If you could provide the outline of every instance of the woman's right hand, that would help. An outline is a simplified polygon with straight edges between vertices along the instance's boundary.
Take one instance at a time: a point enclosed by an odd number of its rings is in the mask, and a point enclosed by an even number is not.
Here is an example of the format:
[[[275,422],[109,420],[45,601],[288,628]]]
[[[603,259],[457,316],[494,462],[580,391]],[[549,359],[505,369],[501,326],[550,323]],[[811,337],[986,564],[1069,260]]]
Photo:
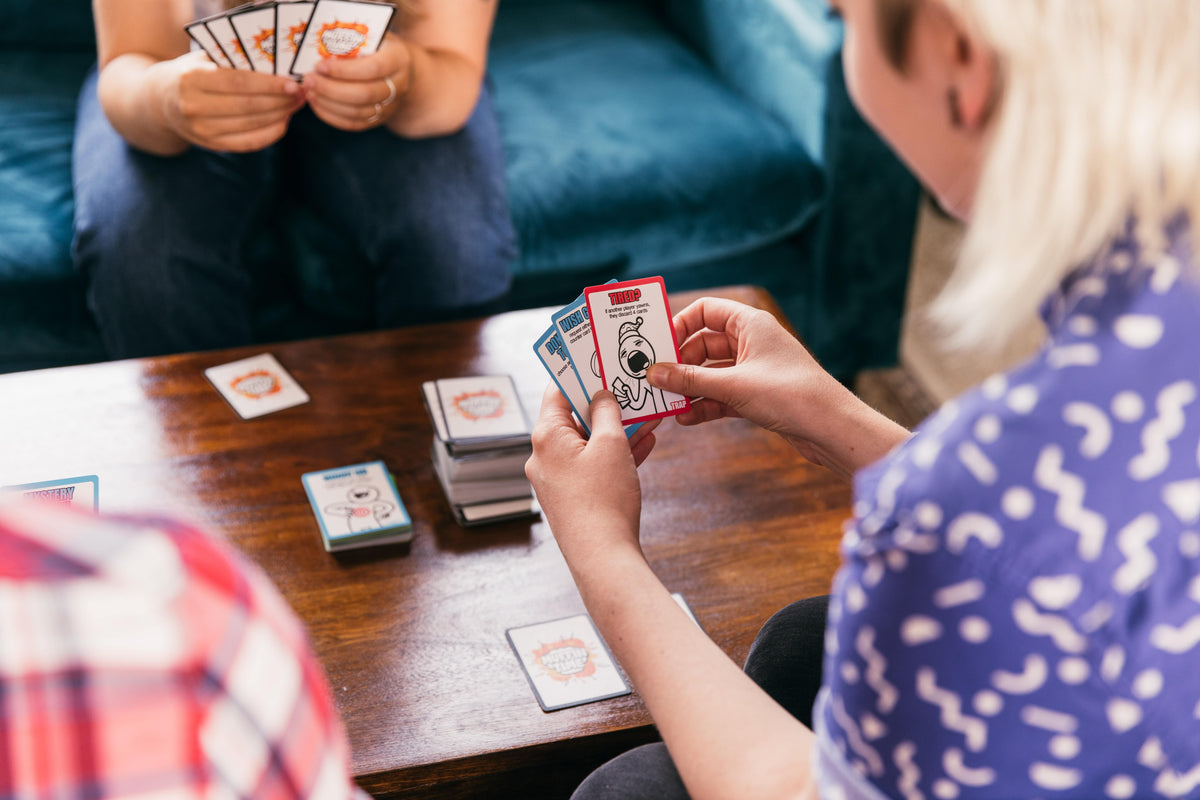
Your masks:
[[[743,417],[784,437],[806,459],[848,477],[861,467],[877,459],[909,435],[907,431],[866,406],[855,395],[821,367],[804,346],[769,313],[725,298],[703,298],[684,309],[674,320],[680,347],[681,364],[660,363],[651,367],[646,379],[658,388],[695,398],[690,411],[676,417],[682,425],[693,425],[725,417]]]
[[[155,96],[158,100],[159,118],[174,134],[190,144],[217,151],[248,152],[260,150],[276,142],[285,134],[292,115],[306,103],[303,87],[288,77],[216,67],[202,52],[191,52],[177,58],[154,65]]]

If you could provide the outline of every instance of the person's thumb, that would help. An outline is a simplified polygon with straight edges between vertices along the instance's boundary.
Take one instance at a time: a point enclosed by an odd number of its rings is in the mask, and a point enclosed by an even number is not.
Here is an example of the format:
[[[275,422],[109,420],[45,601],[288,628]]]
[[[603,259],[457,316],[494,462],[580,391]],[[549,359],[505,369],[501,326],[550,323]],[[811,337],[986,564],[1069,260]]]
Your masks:
[[[725,402],[722,389],[725,383],[722,369],[700,367],[688,364],[668,363],[655,363],[647,372],[647,381],[656,388],[688,397],[703,397]]]
[[[622,431],[621,409],[613,394],[605,390],[598,390],[592,397],[590,405],[591,429],[593,433],[609,430]]]

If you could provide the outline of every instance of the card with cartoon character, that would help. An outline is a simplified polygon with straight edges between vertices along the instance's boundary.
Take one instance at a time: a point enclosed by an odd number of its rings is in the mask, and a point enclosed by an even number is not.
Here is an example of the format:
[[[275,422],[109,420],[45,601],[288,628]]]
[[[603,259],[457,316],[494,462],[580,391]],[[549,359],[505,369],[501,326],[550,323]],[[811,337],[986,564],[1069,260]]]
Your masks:
[[[319,524],[325,549],[329,552],[372,545],[408,541],[412,538],[412,524],[390,474],[381,460],[304,474],[302,482]]]
[[[627,424],[683,413],[691,407],[687,397],[652,387],[645,379],[648,368],[655,363],[679,363],[679,351],[664,283],[661,276],[590,287],[584,291],[597,355],[601,385],[613,393],[621,406],[622,420]]]

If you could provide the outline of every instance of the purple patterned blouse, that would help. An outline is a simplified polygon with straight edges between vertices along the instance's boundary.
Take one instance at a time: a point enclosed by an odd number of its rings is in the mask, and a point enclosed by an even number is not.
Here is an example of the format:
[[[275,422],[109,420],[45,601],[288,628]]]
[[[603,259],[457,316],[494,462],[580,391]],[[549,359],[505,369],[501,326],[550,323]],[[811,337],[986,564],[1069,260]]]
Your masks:
[[[1143,256],[1132,237],[1119,238],[1093,263],[1074,272],[1042,307],[1050,338],[1040,354],[948,404],[923,424],[909,441],[857,476],[855,517],[842,540],[844,564],[835,580],[826,645],[824,682],[815,719],[819,739],[814,753],[824,798],[1200,797],[1200,281],[1196,253],[1187,224],[1181,220],[1167,230],[1169,245],[1161,255]]]

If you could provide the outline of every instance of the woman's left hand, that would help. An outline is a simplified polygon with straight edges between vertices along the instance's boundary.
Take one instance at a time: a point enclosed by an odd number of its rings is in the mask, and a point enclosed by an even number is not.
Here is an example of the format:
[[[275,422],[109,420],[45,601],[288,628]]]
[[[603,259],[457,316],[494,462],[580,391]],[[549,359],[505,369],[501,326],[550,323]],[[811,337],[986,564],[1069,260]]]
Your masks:
[[[366,130],[384,124],[395,112],[399,101],[405,97],[411,87],[413,58],[409,46],[401,37],[389,32],[385,36],[378,50],[371,55],[352,59],[325,59],[317,63],[314,71],[305,77],[304,86],[309,105],[317,116],[331,126],[348,131]]]
[[[627,441],[620,417],[620,409],[611,392],[598,392],[591,403],[591,437],[586,439],[572,416],[571,408],[560,392],[552,385],[547,389],[533,434],[533,455],[526,464],[526,473],[536,492],[539,503],[566,559],[574,572],[578,566],[596,562],[592,557],[613,546],[631,544],[640,551],[638,537],[641,503],[640,484],[636,469],[652,451],[655,441],[653,431],[659,420],[648,421]]]

